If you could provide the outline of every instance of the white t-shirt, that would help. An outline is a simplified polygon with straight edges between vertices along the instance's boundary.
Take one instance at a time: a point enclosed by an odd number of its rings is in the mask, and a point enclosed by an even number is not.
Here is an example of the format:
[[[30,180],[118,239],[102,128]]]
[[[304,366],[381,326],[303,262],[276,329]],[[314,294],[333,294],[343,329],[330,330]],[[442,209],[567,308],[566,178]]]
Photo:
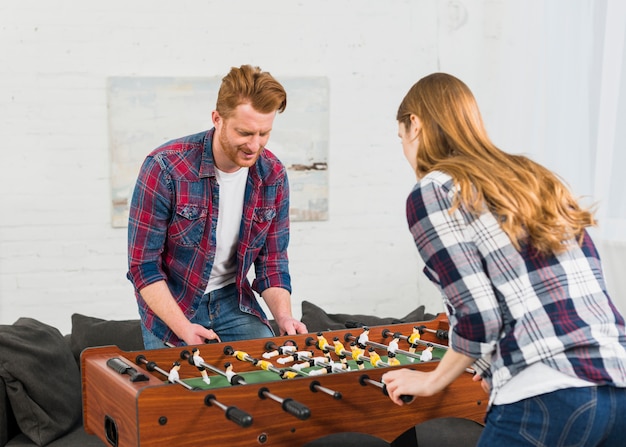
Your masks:
[[[219,202],[218,219],[216,231],[216,254],[205,293],[218,289],[235,282],[237,266],[236,261],[236,253],[243,210],[244,197],[249,168],[243,168],[231,173],[223,172],[216,168],[216,178],[219,185]]]
[[[497,395],[493,399],[493,405],[501,405],[520,401],[521,400],[561,389],[594,386],[595,384],[578,378],[569,376],[546,365],[540,362],[536,362],[522,371],[505,384]]]

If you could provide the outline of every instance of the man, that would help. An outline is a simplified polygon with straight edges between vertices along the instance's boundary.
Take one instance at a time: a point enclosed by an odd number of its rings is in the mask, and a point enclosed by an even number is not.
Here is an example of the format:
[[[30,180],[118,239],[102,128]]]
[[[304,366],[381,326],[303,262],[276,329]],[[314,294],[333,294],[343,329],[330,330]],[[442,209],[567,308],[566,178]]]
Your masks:
[[[168,142],[155,150],[145,160],[139,174],[130,207],[129,228],[129,277],[135,288],[146,349],[160,348],[165,345],[200,344],[211,340],[224,341],[273,336],[273,332],[253,290],[262,296],[273,316],[281,334],[307,333],[306,326],[292,317],[287,250],[289,235],[289,186],[284,166],[265,146],[269,138],[275,116],[286,108],[286,92],[280,83],[257,67],[245,65],[232,69],[222,82],[212,117],[213,129]],[[256,277],[251,285],[246,277],[253,263]]]

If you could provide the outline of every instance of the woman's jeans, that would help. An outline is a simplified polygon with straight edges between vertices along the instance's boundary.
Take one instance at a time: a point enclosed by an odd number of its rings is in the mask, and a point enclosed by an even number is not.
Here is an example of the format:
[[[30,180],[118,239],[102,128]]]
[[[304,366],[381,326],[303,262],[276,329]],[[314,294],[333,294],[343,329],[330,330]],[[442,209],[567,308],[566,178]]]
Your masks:
[[[222,341],[233,341],[245,339],[254,339],[274,336],[273,332],[270,327],[264,324],[258,317],[244,312],[239,309],[236,286],[232,284],[204,295],[194,316],[189,320],[215,331]],[[142,323],[142,332],[145,349],[157,349],[165,347],[164,342],[149,331]]]
[[[518,447],[525,446],[559,447],[591,447],[595,446],[610,447],[619,447],[626,446],[626,388],[617,388],[609,386],[568,388],[530,398],[511,404],[493,406],[487,414],[485,427],[478,444],[479,447],[494,446]]]

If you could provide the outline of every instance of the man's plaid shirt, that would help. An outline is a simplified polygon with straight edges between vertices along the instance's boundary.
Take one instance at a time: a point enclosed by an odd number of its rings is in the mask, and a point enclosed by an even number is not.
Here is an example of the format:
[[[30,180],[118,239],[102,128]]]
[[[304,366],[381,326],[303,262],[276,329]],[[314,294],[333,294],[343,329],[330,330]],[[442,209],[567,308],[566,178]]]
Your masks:
[[[129,277],[135,288],[140,314],[145,325],[155,336],[175,344],[179,341],[175,334],[150,310],[138,291],[154,282],[165,280],[183,312],[189,317],[193,315],[206,288],[215,255],[219,192],[212,152],[214,129],[171,141],[156,149],[146,158],[140,171],[131,203],[128,232]],[[287,251],[289,239],[289,187],[285,167],[267,148],[249,170],[245,194],[237,256],[236,282],[241,309],[264,318],[263,311],[252,290],[260,293],[268,287],[279,287],[291,291]],[[251,287],[246,276],[254,263],[256,277]]]

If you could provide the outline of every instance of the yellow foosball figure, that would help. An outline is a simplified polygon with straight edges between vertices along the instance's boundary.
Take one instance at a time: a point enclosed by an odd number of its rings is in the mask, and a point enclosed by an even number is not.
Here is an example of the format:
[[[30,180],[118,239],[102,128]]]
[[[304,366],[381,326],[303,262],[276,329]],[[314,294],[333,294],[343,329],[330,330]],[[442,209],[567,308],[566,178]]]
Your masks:
[[[359,347],[357,343],[353,342],[352,342],[350,346],[351,346],[351,351],[352,359],[356,362],[357,366],[360,370],[364,369],[364,362],[363,358],[364,354],[364,350]]]
[[[418,345],[417,340],[418,342],[421,338],[421,334],[418,326],[414,326],[411,335],[407,338],[407,342],[410,344],[409,351],[411,353],[415,353]],[[414,360],[411,356],[410,360],[414,362]]]

